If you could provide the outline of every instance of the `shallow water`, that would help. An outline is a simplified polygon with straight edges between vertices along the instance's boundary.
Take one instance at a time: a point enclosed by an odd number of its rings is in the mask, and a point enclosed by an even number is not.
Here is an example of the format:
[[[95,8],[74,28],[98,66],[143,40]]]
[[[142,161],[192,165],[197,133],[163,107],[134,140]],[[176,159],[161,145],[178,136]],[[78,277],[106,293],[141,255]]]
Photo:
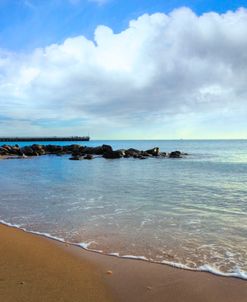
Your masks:
[[[144,150],[158,145],[162,151],[182,150],[190,155],[183,159],[150,158],[145,160],[129,159],[106,160],[98,157],[92,161],[70,161],[67,156],[45,156],[22,160],[0,160],[0,220],[17,225],[30,231],[45,233],[75,243],[108,253],[117,253],[121,255],[142,256],[146,259],[194,269],[208,270],[219,273],[247,278],[247,140],[221,141],[196,141],[180,140],[178,141],[98,141],[82,142],[83,145],[100,145],[104,143],[110,144],[115,148],[127,148],[132,147]],[[61,142],[62,145],[71,143]]]

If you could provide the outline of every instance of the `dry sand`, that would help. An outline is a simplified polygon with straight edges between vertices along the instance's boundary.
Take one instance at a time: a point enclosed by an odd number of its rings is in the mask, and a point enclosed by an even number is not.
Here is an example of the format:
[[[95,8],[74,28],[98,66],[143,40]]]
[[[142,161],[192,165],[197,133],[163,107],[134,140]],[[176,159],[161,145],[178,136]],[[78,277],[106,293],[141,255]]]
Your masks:
[[[83,301],[92,302],[96,301],[153,302],[247,302],[247,281],[234,278],[216,276],[208,273],[194,272],[173,268],[169,266],[150,263],[142,261],[126,259],[103,255],[83,250],[77,247],[61,243],[12,228],[0,225],[0,236],[1,240],[0,251],[0,301],[7,302],[33,302],[66,301],[70,302]]]
[[[64,301],[76,302],[83,301],[90,302],[99,301],[101,302],[112,301],[111,296],[102,279],[101,274],[93,264],[88,261],[78,261],[78,259],[62,249],[62,245],[57,245],[51,240],[47,240],[41,237],[30,234],[20,230],[0,225],[0,302],[60,302]]]

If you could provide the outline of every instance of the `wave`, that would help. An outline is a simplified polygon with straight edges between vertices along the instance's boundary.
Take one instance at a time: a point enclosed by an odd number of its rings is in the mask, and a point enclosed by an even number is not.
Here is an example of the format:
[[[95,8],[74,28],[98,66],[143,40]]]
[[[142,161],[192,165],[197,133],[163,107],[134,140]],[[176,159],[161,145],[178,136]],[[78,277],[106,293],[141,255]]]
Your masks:
[[[184,264],[176,262],[164,260],[160,262],[156,261],[152,261],[144,256],[128,255],[120,255],[118,252],[106,253],[100,250],[90,249],[90,245],[95,241],[86,242],[74,243],[67,241],[63,238],[58,237],[44,232],[32,231],[28,230],[20,225],[10,223],[0,219],[0,223],[4,225],[22,230],[28,233],[31,233],[37,235],[43,236],[53,240],[79,247],[85,250],[98,253],[112,256],[120,258],[131,259],[146,261],[158,264],[162,264],[171,266],[175,268],[193,271],[207,272],[216,275],[226,277],[232,277],[247,280],[247,272],[243,271],[237,266],[236,266],[234,271],[229,273],[223,272],[212,266],[208,264],[201,265],[197,268],[192,268]]]

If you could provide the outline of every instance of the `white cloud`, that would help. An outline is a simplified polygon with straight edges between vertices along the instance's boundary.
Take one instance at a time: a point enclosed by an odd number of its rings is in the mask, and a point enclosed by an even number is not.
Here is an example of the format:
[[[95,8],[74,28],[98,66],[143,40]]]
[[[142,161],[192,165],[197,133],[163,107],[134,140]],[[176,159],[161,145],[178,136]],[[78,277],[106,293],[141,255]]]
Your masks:
[[[95,31],[95,40],[91,41],[82,36],[67,39],[61,44],[54,44],[41,49],[36,49],[30,54],[17,54],[0,52],[0,118],[18,121],[29,121],[30,126],[43,119],[54,119],[61,122],[77,119],[87,119],[87,129],[94,129],[95,134],[99,136],[104,132],[116,138],[119,133],[133,133],[137,136],[145,136],[146,128],[151,135],[167,136],[187,133],[196,136],[200,128],[205,129],[205,118],[218,120],[224,108],[224,119],[231,121],[245,116],[247,112],[247,10],[243,9],[225,14],[209,13],[197,17],[190,9],[180,8],[167,15],[160,13],[150,15],[146,14],[130,22],[127,29],[117,34],[105,26],[98,26]],[[219,134],[224,130],[219,127],[230,128],[224,120],[221,127],[217,121]],[[72,127],[69,131],[80,130]],[[39,131],[47,131],[40,126]],[[0,131],[4,132],[4,123]],[[101,129],[95,130],[97,124]],[[82,132],[86,126],[82,125]],[[11,131],[8,123],[8,131]]]

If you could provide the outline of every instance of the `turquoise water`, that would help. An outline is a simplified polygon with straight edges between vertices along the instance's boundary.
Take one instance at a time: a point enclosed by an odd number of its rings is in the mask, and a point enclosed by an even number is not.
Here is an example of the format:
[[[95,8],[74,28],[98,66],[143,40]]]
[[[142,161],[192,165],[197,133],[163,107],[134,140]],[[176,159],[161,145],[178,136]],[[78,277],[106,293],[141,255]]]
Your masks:
[[[82,142],[83,145],[100,145],[104,143],[111,144],[115,149],[132,147],[144,150],[158,145],[162,151],[180,150],[189,153],[188,157],[181,159],[151,158],[144,160],[130,158],[126,159],[107,160],[102,158],[97,158],[91,161],[70,161],[67,156],[45,156],[19,160],[0,160],[0,220],[20,227],[30,231],[44,233],[91,249],[123,256],[138,257],[162,263],[168,263],[176,266],[194,269],[207,270],[220,274],[231,275],[247,278],[247,140],[219,141],[196,141],[180,140],[178,141],[98,141]],[[58,142],[62,145],[72,143]]]

